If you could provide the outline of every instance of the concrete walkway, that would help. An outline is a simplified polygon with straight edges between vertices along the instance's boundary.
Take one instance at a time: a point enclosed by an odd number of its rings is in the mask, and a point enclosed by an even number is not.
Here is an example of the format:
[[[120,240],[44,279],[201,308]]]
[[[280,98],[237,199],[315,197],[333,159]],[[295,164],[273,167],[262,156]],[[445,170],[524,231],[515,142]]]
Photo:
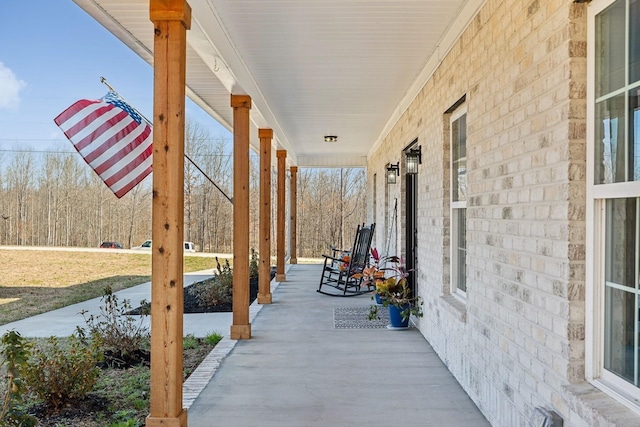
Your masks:
[[[345,328],[337,328],[334,313],[347,309],[367,308],[371,301],[368,295],[346,298],[329,297],[316,292],[322,265],[288,265],[287,282],[272,282],[273,304],[259,306],[255,301],[250,308],[252,339],[240,341],[229,340],[232,313],[188,314],[184,316],[184,333],[202,337],[214,331],[225,336],[183,385],[183,405],[188,411],[188,427],[230,426],[235,427],[344,427],[408,425],[442,427],[465,427],[490,426],[487,421],[417,330],[393,331],[383,328],[370,328],[372,324],[364,319],[353,322],[347,319]],[[97,314],[101,305],[100,298],[88,301],[1,326],[0,333],[13,329],[28,337],[68,336],[79,326],[85,326],[81,311]],[[142,299],[150,300],[150,282],[116,293],[120,299],[129,299],[134,306]],[[185,286],[211,276],[211,272],[198,272],[185,275]]]
[[[443,427],[462,427],[489,426],[487,421],[417,330],[393,331],[382,328],[366,328],[366,322],[354,328],[338,329],[334,323],[335,308],[367,307],[370,302],[369,296],[338,298],[316,293],[321,265],[293,265],[287,272],[287,281],[279,284],[273,295],[273,304],[261,306],[252,321],[252,339],[235,342],[225,339],[210,356],[215,375],[208,381],[188,409],[188,426],[193,427],[228,426],[241,427],[287,427],[320,426],[325,427],[409,425]]]
[[[85,327],[86,323],[80,312],[86,311],[88,315],[92,314],[96,315],[100,313],[100,309],[102,305],[101,298],[96,298],[21,320],[0,326],[0,336],[9,330],[14,330],[26,337],[32,337],[69,336],[75,331],[77,326]],[[230,332],[230,326],[232,322],[232,313],[205,313],[203,314],[187,314],[184,318],[184,335],[191,334],[197,337],[204,337],[213,332],[217,332],[224,336],[228,336]],[[115,293],[120,301],[129,300],[132,307],[136,308],[142,300],[151,300],[151,283],[147,282]],[[209,270],[184,274],[184,287],[212,276],[214,271]],[[142,322],[148,328],[150,319],[147,315]]]

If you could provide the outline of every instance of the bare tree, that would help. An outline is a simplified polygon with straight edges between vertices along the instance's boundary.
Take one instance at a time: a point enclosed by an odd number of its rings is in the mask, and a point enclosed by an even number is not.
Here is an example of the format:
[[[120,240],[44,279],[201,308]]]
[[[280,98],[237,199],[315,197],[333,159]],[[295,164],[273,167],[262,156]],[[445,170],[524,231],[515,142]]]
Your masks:
[[[0,242],[7,244],[37,244],[61,246],[95,246],[103,240],[119,241],[130,247],[150,237],[151,227],[151,191],[149,179],[140,184],[121,199],[117,199],[97,176],[75,152],[52,152],[39,156],[33,152],[22,148],[0,163]],[[187,161],[185,165],[185,240],[193,241],[200,250],[214,252],[232,252],[233,221],[232,205],[227,198],[232,193],[233,181],[232,159],[229,143],[224,137],[213,138],[198,125],[188,122],[186,129],[186,152],[202,171],[201,172]],[[345,247],[351,245],[356,226],[365,222],[365,203],[366,187],[365,172],[361,169],[313,169],[301,168],[298,177],[298,253],[299,257],[318,256],[327,251],[330,245]],[[258,246],[259,212],[259,173],[258,156],[254,152],[250,157],[250,221],[249,225],[250,245]],[[271,185],[272,202],[271,229],[275,237],[277,186]],[[272,183],[277,183],[275,166],[272,170]],[[275,238],[271,240],[274,253],[277,242]],[[209,179],[222,189],[224,195]]]
[[[30,150],[16,152],[13,157],[7,168],[7,185],[12,203],[12,213],[15,217],[14,225],[15,227],[15,245],[21,245],[26,244],[26,240],[28,219],[28,209],[27,200],[34,186],[33,172],[34,174],[33,165],[34,161],[33,154]]]

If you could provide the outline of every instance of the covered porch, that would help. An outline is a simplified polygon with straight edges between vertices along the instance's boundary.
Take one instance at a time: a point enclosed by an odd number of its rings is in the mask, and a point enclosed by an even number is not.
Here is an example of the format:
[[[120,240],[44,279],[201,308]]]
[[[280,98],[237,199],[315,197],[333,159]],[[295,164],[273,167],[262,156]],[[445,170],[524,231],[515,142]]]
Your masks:
[[[182,408],[180,367],[182,256],[184,99],[187,95],[234,133],[234,282],[234,317],[230,337],[249,341],[237,343],[237,362],[273,345],[272,355],[290,334],[313,335],[340,355],[323,333],[342,338],[354,332],[353,342],[344,343],[356,361],[349,373],[370,366],[354,344],[381,331],[331,331],[329,315],[335,301],[306,291],[316,299],[289,324],[277,318],[288,311],[289,290],[304,288],[285,274],[285,259],[295,264],[296,223],[296,171],[306,167],[367,167],[367,223],[377,223],[374,247],[384,246],[391,231],[395,232],[389,251],[405,258],[427,312],[415,330],[392,340],[423,339],[410,345],[412,350],[425,347],[426,338],[493,426],[526,425],[542,411],[572,427],[638,425],[640,411],[639,268],[640,183],[638,150],[640,137],[638,1],[632,0],[322,0],[73,0],[154,68],[154,164],[153,241],[160,243],[153,264],[153,353],[150,427],[187,425],[187,411]],[[260,242],[276,241],[281,300],[263,284],[264,321],[284,322],[271,333],[256,327],[270,343],[252,335],[245,285],[248,259],[248,160],[250,147],[261,153],[260,188],[268,195],[271,174],[277,172],[277,233],[273,236],[261,227]],[[422,380],[408,394],[427,422],[430,376],[416,367]],[[321,401],[344,408],[308,384],[307,390],[319,393],[318,399],[300,400],[313,417],[322,415]],[[374,372],[363,381],[349,377],[368,398],[367,408],[382,406],[368,394]],[[261,197],[260,219],[269,222],[270,201]],[[368,355],[389,350],[363,344]],[[291,356],[291,372],[304,371]],[[271,396],[259,396],[259,402],[268,408]],[[269,251],[261,249],[262,268]],[[226,386],[224,366],[218,381]],[[312,371],[322,360],[305,367]],[[628,136],[621,146],[618,135]]]
[[[273,283],[273,300],[271,305],[254,305],[256,312],[252,317],[252,340],[235,341],[225,338],[202,365],[202,372],[195,372],[185,385],[185,406],[188,410],[188,425],[193,427],[226,426],[388,426],[395,420],[405,425],[418,425],[479,427],[490,425],[416,327],[406,331],[391,331],[381,326],[380,322],[368,321],[362,313],[372,301],[368,295],[349,298],[333,298],[316,292],[322,266],[315,264],[288,265],[286,282]]]
[[[303,286],[320,275],[305,273],[311,267],[296,266],[296,230],[296,174],[299,167],[364,167],[389,132],[484,1],[408,2],[347,1],[329,4],[307,0],[276,2],[255,1],[159,0],[74,0],[77,4],[154,67],[154,98],[152,270],[151,410],[146,426],[208,425],[227,415],[211,415],[211,411],[228,411],[229,419],[219,425],[264,425],[262,416],[244,424],[233,421],[252,400],[277,396],[282,390],[231,391],[226,384],[218,390],[214,382],[188,411],[182,404],[181,339],[183,330],[181,248],[183,239],[184,99],[186,95],[233,132],[234,311],[230,334],[232,340],[260,340],[253,330],[248,303],[249,149],[260,153],[260,287],[257,302],[265,306],[264,317],[269,313],[285,316],[291,308],[295,317],[287,326],[264,330],[262,343],[277,353],[283,338],[299,335],[288,344],[295,346],[277,362],[296,368],[282,372],[283,381],[258,381],[280,387],[310,384],[295,378],[325,376],[316,398],[301,403],[307,409],[313,400],[318,400],[313,412],[300,411],[298,421],[289,425],[305,425],[317,418],[319,425],[342,425],[342,420],[326,418],[331,412],[348,424],[387,423],[383,402],[389,392],[368,386],[375,383],[388,383],[388,378],[376,378],[376,361],[388,358],[398,373],[393,375],[400,391],[393,407],[417,422],[431,418],[430,409],[452,407],[440,398],[436,406],[424,403],[425,396],[447,395],[429,379],[431,362],[438,365],[436,378],[447,371],[416,328],[397,338],[404,349],[377,349],[390,336],[381,330],[334,330],[331,317],[334,304],[369,304],[369,297],[342,301],[317,294],[314,286]],[[275,304],[267,281],[271,255],[276,255],[276,280],[281,282],[282,299]],[[449,373],[444,381],[483,424],[487,422]],[[277,229],[275,235],[270,234],[272,185],[277,187]],[[237,400],[225,409],[209,407],[216,391]],[[310,354],[297,366],[302,337],[313,338],[306,351],[314,350],[315,364]],[[402,383],[420,371],[419,388],[431,389],[431,395]],[[359,333],[368,336],[361,344],[362,356],[353,344]],[[293,264],[289,273],[305,280],[299,283],[285,272],[285,262]],[[394,249],[401,246],[401,232],[395,229]],[[405,353],[407,370],[394,358]],[[268,413],[280,416],[276,400]],[[276,254],[269,253],[272,239],[277,242]],[[376,244],[381,245],[388,239],[380,232]],[[290,388],[291,397],[300,396],[300,389]],[[274,375],[267,364],[260,374]],[[234,354],[245,345],[239,342]],[[354,376],[343,382],[347,372]],[[289,295],[289,289],[303,293]]]

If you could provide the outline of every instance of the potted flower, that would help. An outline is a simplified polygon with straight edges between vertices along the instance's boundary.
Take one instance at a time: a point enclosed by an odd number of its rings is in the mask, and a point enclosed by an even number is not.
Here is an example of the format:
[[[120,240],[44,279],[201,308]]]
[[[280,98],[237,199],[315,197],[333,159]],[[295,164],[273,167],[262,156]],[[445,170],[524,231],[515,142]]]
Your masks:
[[[380,304],[388,309],[392,328],[399,327],[408,327],[409,316],[423,317],[422,302],[420,296],[413,296],[407,280],[409,272],[401,258],[394,255],[381,257],[376,248],[372,248],[371,253],[374,262],[372,266],[363,270],[363,272],[353,276],[363,278],[362,286],[374,284],[375,288],[372,298],[378,300]],[[369,319],[372,320],[378,317],[379,304],[370,306]]]
[[[351,256],[347,253],[343,253],[341,256],[340,260],[339,269],[343,272],[347,270],[351,261]]]

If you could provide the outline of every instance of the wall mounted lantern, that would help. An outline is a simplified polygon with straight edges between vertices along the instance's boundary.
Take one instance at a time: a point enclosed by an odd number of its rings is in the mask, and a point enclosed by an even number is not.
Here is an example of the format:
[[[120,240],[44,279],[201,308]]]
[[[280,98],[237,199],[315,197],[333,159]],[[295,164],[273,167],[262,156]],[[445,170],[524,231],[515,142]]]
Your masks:
[[[418,148],[411,149],[405,152],[406,166],[406,174],[418,174],[418,165],[421,164],[421,146],[416,147]]]
[[[397,176],[399,175],[399,163],[398,161],[395,165],[390,163],[387,164],[386,169],[386,183],[389,184],[396,184],[397,180]]]

